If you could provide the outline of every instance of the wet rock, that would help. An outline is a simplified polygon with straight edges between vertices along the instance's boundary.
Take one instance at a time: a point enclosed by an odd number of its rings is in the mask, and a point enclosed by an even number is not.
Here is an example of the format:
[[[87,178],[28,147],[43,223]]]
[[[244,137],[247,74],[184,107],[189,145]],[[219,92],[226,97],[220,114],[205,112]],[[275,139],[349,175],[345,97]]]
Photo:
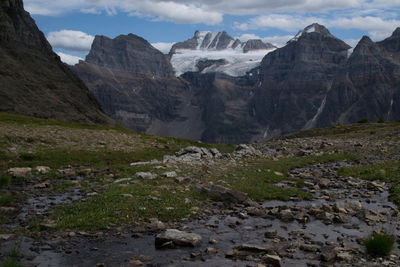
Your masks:
[[[282,260],[279,256],[273,255],[265,255],[263,258],[264,263],[265,263],[273,267],[281,267],[282,265]]]
[[[18,178],[25,178],[29,175],[31,174],[32,168],[26,167],[22,167],[24,168],[12,168],[8,169],[8,173],[10,173],[13,177]]]
[[[170,171],[172,172],[165,172],[161,175],[164,177],[169,178],[174,178],[178,175],[177,174],[175,171]]]
[[[51,171],[50,167],[44,166],[38,166],[34,168],[34,170],[41,174],[46,174]]]
[[[259,216],[261,217],[265,215],[267,213],[262,209],[254,207],[247,207],[246,210],[249,215],[254,216]]]
[[[310,244],[301,244],[300,247],[301,250],[307,252],[314,252],[314,253],[318,251],[318,247],[315,246]]]
[[[165,231],[157,235],[155,241],[155,245],[157,249],[179,246],[184,246],[195,247],[201,245],[202,241],[202,237],[201,236],[197,234],[180,231],[176,229],[168,229]]]
[[[354,214],[364,209],[363,208],[363,207],[359,201],[355,200],[343,200],[345,201],[336,202],[334,205],[334,209],[338,212],[340,212],[344,210],[348,212],[349,213]]]
[[[336,257],[338,260],[347,262],[351,262],[353,259],[354,258],[350,253],[346,252],[340,252],[342,253],[338,253]]]
[[[215,248],[209,247],[207,249],[206,247],[205,253],[210,254],[217,254],[217,250]]]
[[[272,239],[277,237],[277,230],[269,230],[265,232],[264,235],[265,238]]]
[[[327,247],[323,247],[321,250],[321,252],[320,257],[321,261],[327,262],[331,262],[335,260],[337,254],[337,250],[336,252],[335,247],[329,246]]]
[[[247,244],[241,244],[243,245],[236,246],[227,252],[226,257],[226,258],[230,258],[235,260],[238,259],[244,260],[245,259],[249,256],[256,255],[260,255],[268,253],[271,249],[272,248],[255,245]]]
[[[331,183],[331,181],[330,180],[325,178],[321,178],[318,183],[321,188],[329,188],[329,187]]]
[[[157,175],[150,172],[139,172],[135,174],[134,177],[137,178],[148,180],[152,180],[156,178],[157,176]]]
[[[144,266],[143,262],[139,260],[131,260],[130,262],[129,260],[129,265],[137,267],[135,266]]]
[[[50,181],[45,181],[45,182],[37,184],[34,185],[34,188],[38,189],[42,189],[46,188],[50,186]]]
[[[209,188],[203,187],[200,189],[212,198],[217,201],[233,203],[242,203],[247,200],[247,196],[246,194],[239,191],[227,188],[217,185],[213,185]]]
[[[284,222],[290,222],[294,220],[294,216],[293,212],[289,209],[284,209],[286,210],[282,210],[279,215],[280,219]]]

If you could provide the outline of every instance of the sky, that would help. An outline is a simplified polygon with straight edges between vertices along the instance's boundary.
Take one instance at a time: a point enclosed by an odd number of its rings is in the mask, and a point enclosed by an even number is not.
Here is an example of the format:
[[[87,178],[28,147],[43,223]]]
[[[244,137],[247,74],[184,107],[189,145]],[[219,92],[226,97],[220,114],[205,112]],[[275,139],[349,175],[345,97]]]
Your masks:
[[[104,35],[114,39],[118,35],[132,33],[141,36],[163,52],[167,53],[172,44],[191,38],[196,30],[215,31],[225,31],[230,35],[243,41],[258,38],[281,47],[300,30],[315,22],[326,26],[332,34],[354,47],[364,34],[375,41],[379,41],[390,36],[393,31],[400,26],[400,0],[255,0],[205,0],[201,1],[189,0],[37,0],[24,0],[25,8],[35,20],[39,28],[45,35],[56,53],[58,53],[63,61],[69,64],[74,64],[87,56],[95,35]]]

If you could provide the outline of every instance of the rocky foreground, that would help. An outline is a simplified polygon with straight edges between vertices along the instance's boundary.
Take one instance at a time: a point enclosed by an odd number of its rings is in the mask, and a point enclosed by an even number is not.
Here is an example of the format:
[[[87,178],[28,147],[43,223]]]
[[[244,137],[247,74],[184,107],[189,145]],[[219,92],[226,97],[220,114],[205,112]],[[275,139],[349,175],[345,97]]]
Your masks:
[[[216,148],[191,145],[164,156],[142,161],[137,158],[125,167],[133,171],[122,173],[119,169],[80,164],[65,166],[36,166],[36,161],[12,163],[18,167],[2,164],[11,179],[24,181],[2,186],[2,193],[8,192],[19,201],[1,204],[0,251],[2,258],[13,257],[24,266],[400,266],[397,246],[387,257],[373,257],[365,252],[363,242],[373,231],[390,233],[398,238],[400,227],[398,207],[388,199],[396,199],[395,181],[388,178],[399,173],[400,124],[376,124],[335,127],[301,133],[274,140],[267,143],[237,146],[234,152],[222,153]],[[3,122],[0,128],[3,139],[14,140],[1,147],[18,153],[35,143],[43,128],[38,127],[31,128],[31,143],[18,142],[26,137],[24,133],[12,134]],[[377,179],[364,180],[347,174],[360,166],[377,168]],[[257,182],[268,179],[268,184],[260,184],[260,192],[246,184],[247,180]],[[86,208],[102,211],[98,213],[82,213]],[[385,161],[395,165],[394,170],[384,166]],[[86,130],[79,129],[80,136],[85,139]],[[96,131],[98,137],[108,132]],[[155,138],[151,146],[159,146]],[[144,139],[142,147],[150,142]],[[120,141],[128,142],[122,135]],[[143,195],[134,190],[145,191]],[[127,202],[130,209],[124,210]],[[69,131],[59,127],[59,131]],[[153,213],[152,206],[158,208]],[[62,213],[67,206],[67,214]],[[18,248],[18,256],[13,255]]]

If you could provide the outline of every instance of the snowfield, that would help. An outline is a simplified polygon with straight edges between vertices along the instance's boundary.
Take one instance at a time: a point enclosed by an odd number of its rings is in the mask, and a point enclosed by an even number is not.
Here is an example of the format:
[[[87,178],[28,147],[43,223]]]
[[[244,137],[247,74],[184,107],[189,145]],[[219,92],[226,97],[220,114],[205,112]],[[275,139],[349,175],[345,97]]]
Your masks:
[[[243,50],[240,46],[235,49],[230,48],[218,51],[216,50],[206,50],[200,49],[196,50],[184,49],[177,49],[171,59],[171,63],[174,69],[176,76],[179,76],[188,71],[198,71],[196,64],[201,60],[213,60],[224,59],[228,63],[220,66],[213,65],[203,70],[202,73],[213,72],[221,72],[236,77],[242,76],[255,67],[259,66],[264,56],[275,49],[267,50],[260,50],[250,51],[247,53],[243,53]]]

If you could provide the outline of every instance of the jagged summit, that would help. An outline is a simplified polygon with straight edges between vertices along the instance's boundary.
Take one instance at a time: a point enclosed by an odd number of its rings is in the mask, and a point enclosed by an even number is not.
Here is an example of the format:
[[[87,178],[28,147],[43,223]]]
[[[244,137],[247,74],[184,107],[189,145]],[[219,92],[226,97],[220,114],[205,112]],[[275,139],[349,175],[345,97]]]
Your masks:
[[[325,26],[321,25],[317,23],[314,23],[310,25],[299,31],[294,38],[293,38],[288,42],[296,41],[303,36],[310,33],[317,33],[328,36],[333,37],[334,37]]]
[[[250,40],[243,42],[230,36],[227,32],[196,31],[193,37],[185,41],[174,44],[171,49],[169,54],[176,76],[179,76],[184,73],[190,71],[201,71],[202,73],[213,72],[219,72],[227,74],[231,76],[243,76],[250,70],[258,66],[265,55],[276,48],[273,44],[266,43],[259,39]]]
[[[230,36],[226,31],[218,32],[204,31],[200,31],[196,30],[192,38],[185,41],[174,44],[171,49],[170,54],[171,55],[175,54],[179,49],[202,50],[219,51],[229,49],[237,50],[241,52],[248,52],[253,50],[270,49],[276,48],[275,46],[269,43],[264,43],[261,39],[256,39],[250,40],[243,42]]]

